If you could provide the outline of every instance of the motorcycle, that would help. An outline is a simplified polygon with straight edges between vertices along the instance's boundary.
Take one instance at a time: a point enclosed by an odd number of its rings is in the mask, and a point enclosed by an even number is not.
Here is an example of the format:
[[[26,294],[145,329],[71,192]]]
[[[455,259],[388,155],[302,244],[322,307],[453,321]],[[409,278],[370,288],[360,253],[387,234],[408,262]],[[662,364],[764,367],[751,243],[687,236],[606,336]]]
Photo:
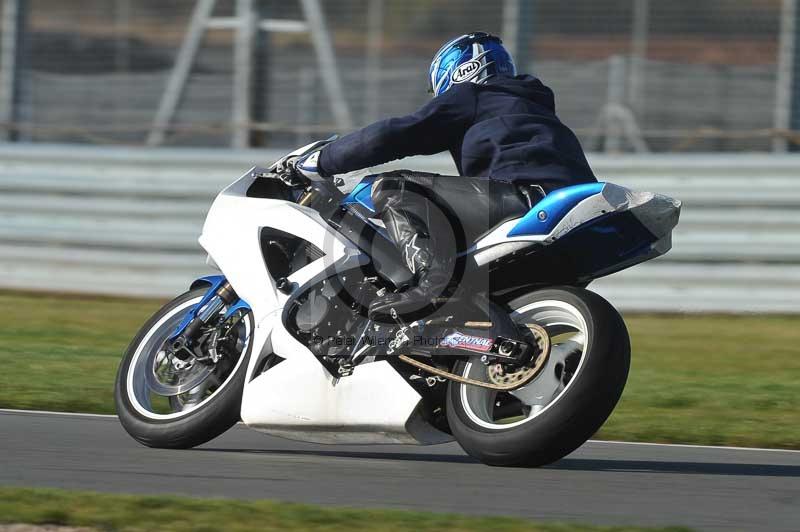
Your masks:
[[[318,151],[327,140],[298,149],[268,168],[255,167],[218,194],[208,213],[199,241],[208,254],[207,263],[221,273],[194,280],[187,291],[162,307],[138,332],[121,360],[115,387],[116,409],[124,429],[141,444],[159,448],[191,448],[217,437],[240,420],[250,428],[286,438],[317,443],[378,444],[437,444],[456,440],[467,453],[490,466],[539,466],[556,461],[579,447],[601,427],[621,396],[630,369],[630,344],[625,322],[612,305],[585,287],[593,280],[665,254],[671,248],[671,233],[678,221],[681,202],[658,194],[632,191],[611,183],[582,184],[528,197],[524,212],[500,223],[458,250],[452,290],[416,317],[391,312],[391,319],[380,322],[369,319],[366,309],[374,298],[409,287],[414,277],[374,211],[370,192],[377,176],[366,176],[349,192],[340,191],[341,180],[313,180],[289,170],[284,161]]]

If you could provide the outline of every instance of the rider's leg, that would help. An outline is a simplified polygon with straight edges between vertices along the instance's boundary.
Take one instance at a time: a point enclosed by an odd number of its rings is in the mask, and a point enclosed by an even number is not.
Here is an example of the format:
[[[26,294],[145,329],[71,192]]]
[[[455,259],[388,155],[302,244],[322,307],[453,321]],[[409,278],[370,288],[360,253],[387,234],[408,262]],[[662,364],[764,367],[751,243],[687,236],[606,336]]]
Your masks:
[[[386,315],[393,307],[399,314],[420,309],[431,310],[430,300],[444,294],[449,285],[468,280],[459,278],[469,272],[469,261],[456,262],[457,252],[464,250],[488,230],[507,220],[520,217],[544,195],[536,185],[458,176],[441,176],[400,171],[382,175],[375,182],[372,193],[373,201],[385,224],[390,236],[401,252],[410,270],[416,274],[417,286],[401,294],[390,294],[374,301],[370,308],[371,316]],[[467,276],[474,292],[491,290],[487,269],[482,279],[473,272]]]
[[[407,266],[415,276],[416,285],[400,294],[388,294],[375,300],[370,306],[370,316],[376,319],[386,319],[393,308],[398,314],[408,315],[429,310],[432,300],[442,295],[452,278],[457,248],[450,220],[432,199],[432,190],[436,176],[430,175],[391,173],[379,177],[373,186],[373,202],[385,225],[390,237],[400,250]]]

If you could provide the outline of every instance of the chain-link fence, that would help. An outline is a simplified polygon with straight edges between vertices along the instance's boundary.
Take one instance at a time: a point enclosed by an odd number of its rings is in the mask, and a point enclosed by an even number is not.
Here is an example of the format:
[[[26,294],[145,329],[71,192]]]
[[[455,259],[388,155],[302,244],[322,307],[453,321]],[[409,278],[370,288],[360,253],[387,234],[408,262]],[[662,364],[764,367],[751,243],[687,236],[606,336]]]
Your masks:
[[[765,150],[782,147],[778,139],[787,138],[791,103],[778,65],[787,66],[785,37],[795,30],[781,21],[793,14],[794,0],[603,0],[501,0],[171,0],[0,0],[4,7],[2,30],[4,106],[1,134],[19,141],[221,146],[226,145],[287,146],[362,125],[384,116],[408,113],[428,99],[426,75],[431,56],[447,38],[475,29],[502,35],[516,56],[519,70],[534,73],[555,90],[559,114],[590,150],[689,151]]]

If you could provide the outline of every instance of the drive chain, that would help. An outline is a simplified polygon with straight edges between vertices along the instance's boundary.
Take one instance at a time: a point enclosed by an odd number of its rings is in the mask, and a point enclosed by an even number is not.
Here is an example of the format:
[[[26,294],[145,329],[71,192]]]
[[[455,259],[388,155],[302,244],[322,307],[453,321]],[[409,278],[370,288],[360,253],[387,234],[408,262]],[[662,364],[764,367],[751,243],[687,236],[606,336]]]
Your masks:
[[[400,355],[399,359],[404,362],[430,373],[460,383],[501,391],[508,391],[520,388],[534,379],[542,370],[550,353],[551,344],[549,336],[545,329],[535,324],[525,324],[535,339],[539,352],[532,366],[523,367],[516,371],[508,373],[504,373],[496,368],[489,368],[487,372],[491,382],[486,382],[458,375],[436,367],[405,355]]]

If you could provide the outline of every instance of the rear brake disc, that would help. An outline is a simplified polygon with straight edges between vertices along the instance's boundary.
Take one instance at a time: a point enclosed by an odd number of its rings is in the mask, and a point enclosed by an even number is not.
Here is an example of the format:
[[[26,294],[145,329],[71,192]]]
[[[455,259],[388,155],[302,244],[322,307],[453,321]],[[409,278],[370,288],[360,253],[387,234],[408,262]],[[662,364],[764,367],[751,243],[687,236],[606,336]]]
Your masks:
[[[530,331],[531,340],[535,342],[539,353],[531,366],[524,366],[509,372],[505,366],[501,363],[490,364],[487,369],[488,378],[491,383],[501,386],[505,389],[516,389],[523,386],[533,380],[543,368],[549,354],[550,346],[549,337],[547,333],[541,326],[534,324],[526,324],[526,328]]]

